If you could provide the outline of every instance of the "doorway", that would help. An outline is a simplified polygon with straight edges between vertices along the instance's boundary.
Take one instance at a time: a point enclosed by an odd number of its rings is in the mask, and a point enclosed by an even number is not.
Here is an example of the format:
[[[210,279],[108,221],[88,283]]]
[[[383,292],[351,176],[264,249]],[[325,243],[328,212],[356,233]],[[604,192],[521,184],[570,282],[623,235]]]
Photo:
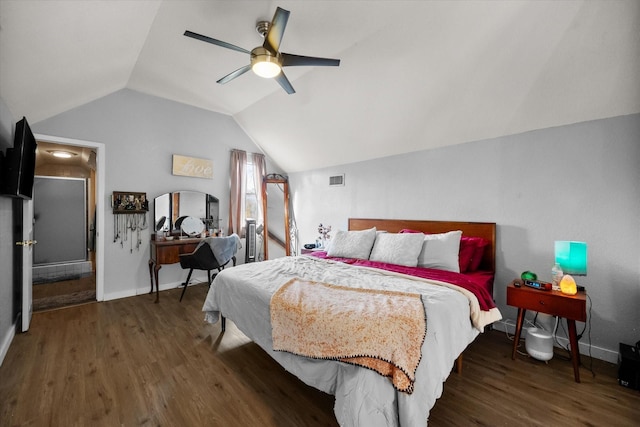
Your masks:
[[[69,260],[57,259],[47,256],[34,258],[33,277],[32,283],[26,285],[32,286],[33,306],[34,312],[64,307],[86,302],[103,300],[103,243],[101,237],[104,221],[102,217],[104,186],[104,163],[104,144],[36,135],[38,146],[36,157],[36,173],[43,181],[56,183],[71,182],[76,186],[80,185],[84,204],[80,207],[83,227],[80,231],[83,250],[83,257],[73,256]],[[36,233],[40,235],[35,240],[42,239],[42,249],[51,244],[51,239],[56,239],[55,235],[45,231],[52,226],[44,221],[43,212],[48,214],[56,210],[53,201],[56,195],[63,196],[58,187],[42,187],[43,191],[48,197],[37,197],[38,189],[34,187],[34,217]],[[55,156],[61,152],[66,153],[67,158]],[[42,224],[41,231],[37,232],[39,219]]]
[[[33,197],[33,235],[38,244],[33,247],[32,281],[33,285],[33,312],[96,301],[95,282],[95,250],[90,232],[95,229],[94,223],[95,203],[90,195],[95,193],[92,176],[95,171],[89,170],[88,177],[78,176],[48,176],[36,175],[34,182]]]

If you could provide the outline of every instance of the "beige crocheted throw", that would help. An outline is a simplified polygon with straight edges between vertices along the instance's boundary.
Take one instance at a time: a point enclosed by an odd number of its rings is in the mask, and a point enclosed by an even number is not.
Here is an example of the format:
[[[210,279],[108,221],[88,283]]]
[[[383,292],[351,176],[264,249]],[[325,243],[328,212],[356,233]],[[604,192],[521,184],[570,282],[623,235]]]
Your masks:
[[[273,349],[312,358],[337,360],[369,368],[390,379],[397,390],[412,394],[416,370],[421,358],[421,349],[426,333],[426,321],[424,308],[420,295],[394,291],[352,288],[317,282],[308,281],[295,278],[283,285],[272,297],[270,306],[273,344]]]

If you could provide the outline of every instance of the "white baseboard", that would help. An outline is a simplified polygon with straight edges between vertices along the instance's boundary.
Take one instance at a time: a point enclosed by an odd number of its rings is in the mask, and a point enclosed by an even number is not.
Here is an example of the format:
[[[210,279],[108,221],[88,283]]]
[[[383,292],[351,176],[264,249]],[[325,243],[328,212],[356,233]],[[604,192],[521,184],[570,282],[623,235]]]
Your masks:
[[[108,301],[135,296],[137,295],[136,290],[137,289],[130,289],[128,290],[110,293],[104,293],[104,297],[103,301]]]
[[[618,360],[618,353],[619,352],[604,348],[595,346],[583,341],[578,342],[580,354],[583,355],[590,356],[607,362],[617,364]],[[500,331],[507,332],[511,334],[515,334],[515,320],[507,319],[493,323],[493,328]],[[566,348],[569,346],[569,339],[560,336],[555,337],[559,343]]]
[[[0,348],[0,367],[3,363],[4,359],[15,336],[16,326],[15,324],[11,324],[10,328],[6,332],[4,337],[2,341],[2,344]]]
[[[141,295],[148,294],[150,289],[148,286],[143,288],[129,289],[128,290],[104,294],[104,301],[106,301],[124,298]],[[173,289],[178,288],[183,282],[181,281],[161,284],[159,290],[161,291]],[[195,281],[189,284],[191,285],[189,286],[201,283],[202,282]],[[205,283],[206,283],[206,279],[203,279]],[[155,293],[155,287],[154,290]]]

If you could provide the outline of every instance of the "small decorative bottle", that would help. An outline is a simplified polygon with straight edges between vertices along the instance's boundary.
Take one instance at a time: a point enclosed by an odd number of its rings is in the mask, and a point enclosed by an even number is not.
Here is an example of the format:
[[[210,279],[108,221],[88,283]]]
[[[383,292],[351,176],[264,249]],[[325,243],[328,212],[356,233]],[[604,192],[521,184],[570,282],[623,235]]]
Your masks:
[[[557,262],[552,268],[551,272],[552,280],[552,286],[554,290],[559,290],[559,286],[560,282],[561,281],[563,276],[563,272],[559,264]]]

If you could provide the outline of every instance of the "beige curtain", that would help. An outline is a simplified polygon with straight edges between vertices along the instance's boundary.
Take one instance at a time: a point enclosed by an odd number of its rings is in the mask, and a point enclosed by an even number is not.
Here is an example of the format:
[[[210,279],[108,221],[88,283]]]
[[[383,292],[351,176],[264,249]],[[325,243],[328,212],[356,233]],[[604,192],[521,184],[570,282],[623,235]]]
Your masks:
[[[262,186],[262,182],[266,174],[266,166],[265,155],[253,153],[252,156],[254,177],[259,215],[256,219],[256,224],[259,225],[264,223],[263,201]]]
[[[232,150],[231,153],[230,183],[231,187],[230,198],[229,229],[226,234],[236,233],[239,237],[244,237],[245,205],[246,183],[245,184],[247,154],[245,151],[237,150]]]

